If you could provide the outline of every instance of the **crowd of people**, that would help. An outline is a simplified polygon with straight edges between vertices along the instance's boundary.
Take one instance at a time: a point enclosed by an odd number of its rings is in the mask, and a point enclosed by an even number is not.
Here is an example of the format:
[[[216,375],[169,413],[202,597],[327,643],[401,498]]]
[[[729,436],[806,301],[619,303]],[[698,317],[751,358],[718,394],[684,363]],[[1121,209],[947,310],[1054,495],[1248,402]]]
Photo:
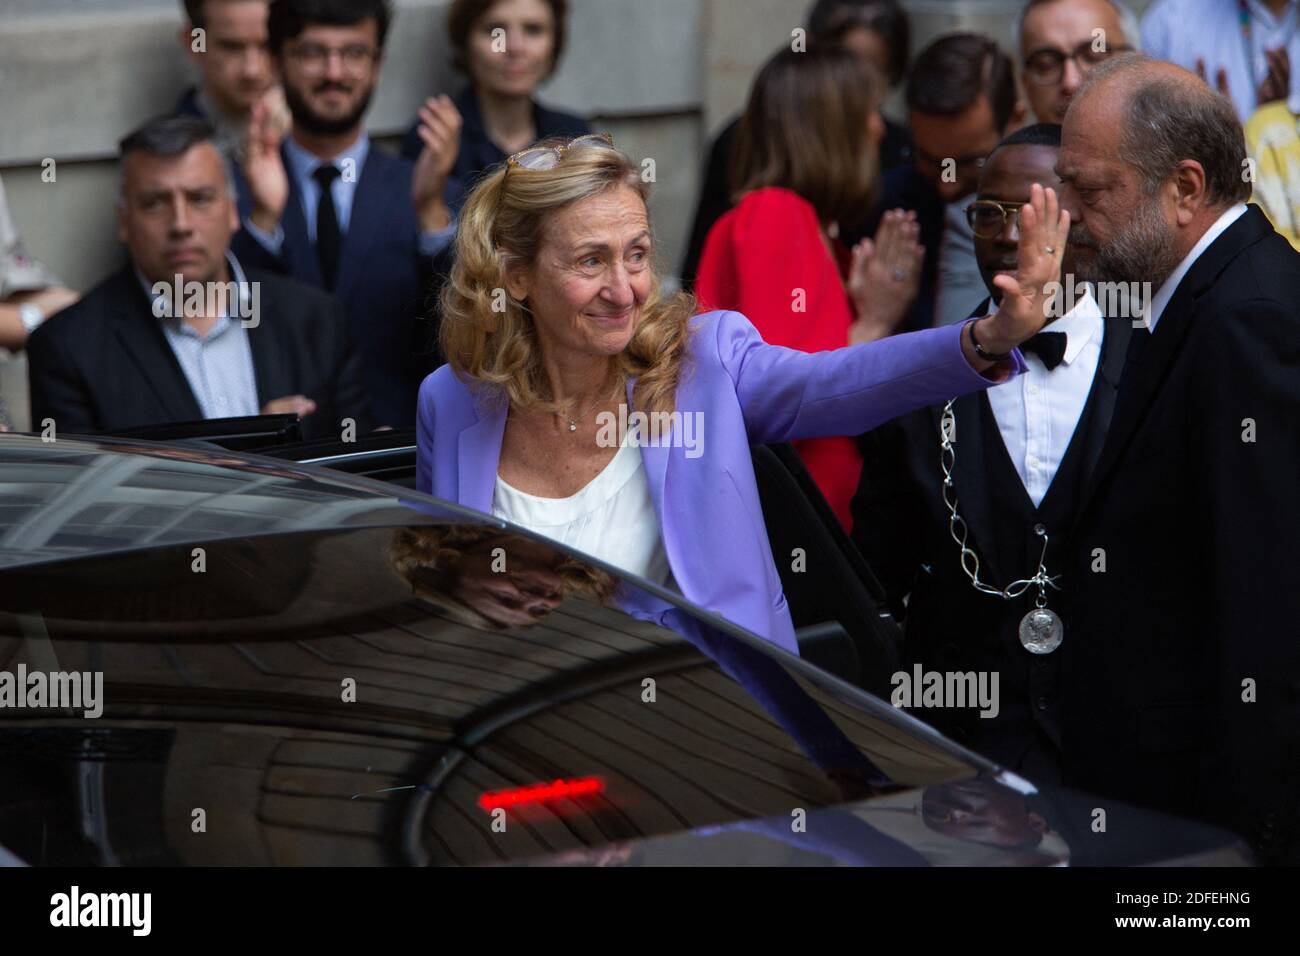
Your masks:
[[[73,434],[176,421],[289,411],[311,436],[337,434],[341,426],[417,428],[419,490],[509,519],[673,590],[796,653],[798,648],[760,508],[749,446],[790,440],[904,623],[907,667],[1000,673],[1003,697],[995,719],[957,708],[921,714],[956,739],[1028,777],[1229,825],[1269,860],[1300,861],[1300,550],[1300,239],[1299,86],[1291,83],[1297,0],[1154,0],[1141,23],[1113,0],[1028,0],[1016,24],[1015,54],[969,31],[938,36],[909,58],[909,20],[896,0],[816,0],[808,14],[805,39],[775,53],[755,76],[744,110],[711,144],[678,292],[661,283],[641,166],[580,117],[544,108],[536,94],[564,52],[566,0],[452,0],[446,25],[465,90],[426,99],[396,156],[371,143],[363,121],[381,71],[391,9],[383,0],[187,0],[184,42],[206,30],[206,51],[192,53],[203,80],[176,109],[122,139],[119,232],[129,263],[79,298],[24,254],[0,203],[0,345],[28,350],[33,423]],[[182,296],[179,278],[236,292],[218,303]],[[704,449],[671,440],[691,415],[703,421]],[[901,86],[907,122],[884,120],[880,104]],[[668,430],[609,429],[633,410]]]

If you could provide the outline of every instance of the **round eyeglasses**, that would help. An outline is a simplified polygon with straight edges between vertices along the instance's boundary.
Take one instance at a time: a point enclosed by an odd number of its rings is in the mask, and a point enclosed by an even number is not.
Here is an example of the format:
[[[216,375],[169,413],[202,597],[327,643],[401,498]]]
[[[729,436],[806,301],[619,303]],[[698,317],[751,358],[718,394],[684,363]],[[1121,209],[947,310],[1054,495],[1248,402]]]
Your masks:
[[[1001,235],[1006,225],[1007,217],[1010,216],[1018,229],[1018,220],[1019,212],[1024,203],[1012,203],[989,199],[981,199],[973,202],[966,208],[966,218],[976,237],[984,239],[994,239]]]

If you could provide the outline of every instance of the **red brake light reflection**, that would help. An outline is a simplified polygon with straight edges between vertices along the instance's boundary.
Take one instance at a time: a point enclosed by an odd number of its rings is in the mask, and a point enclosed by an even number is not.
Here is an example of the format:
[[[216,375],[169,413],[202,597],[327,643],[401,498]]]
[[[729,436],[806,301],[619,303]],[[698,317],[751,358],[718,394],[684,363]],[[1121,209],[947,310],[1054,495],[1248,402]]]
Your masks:
[[[486,792],[479,797],[478,804],[486,813],[501,808],[509,809],[527,804],[544,803],[563,799],[600,794],[604,791],[605,783],[602,777],[593,776],[581,778],[558,779],[550,783],[541,783],[522,787]]]

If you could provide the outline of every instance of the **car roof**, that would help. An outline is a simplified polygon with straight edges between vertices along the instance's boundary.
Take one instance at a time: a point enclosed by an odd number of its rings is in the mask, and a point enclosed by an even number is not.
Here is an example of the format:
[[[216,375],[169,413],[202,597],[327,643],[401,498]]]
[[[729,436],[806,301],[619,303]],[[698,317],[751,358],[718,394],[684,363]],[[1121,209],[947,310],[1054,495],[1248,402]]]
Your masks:
[[[116,439],[60,439],[48,443],[37,436],[0,434],[0,569],[169,545],[191,544],[288,532],[445,521],[484,523],[493,519],[457,505],[359,476],[199,444],[163,443]]]

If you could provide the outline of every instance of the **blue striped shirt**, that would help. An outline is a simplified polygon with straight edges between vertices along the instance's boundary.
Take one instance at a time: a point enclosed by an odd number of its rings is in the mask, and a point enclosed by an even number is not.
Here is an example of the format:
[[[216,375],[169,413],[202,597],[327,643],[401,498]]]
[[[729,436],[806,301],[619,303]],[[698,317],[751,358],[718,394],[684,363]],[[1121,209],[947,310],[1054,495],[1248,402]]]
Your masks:
[[[169,315],[159,319],[164,334],[187,380],[205,419],[258,415],[260,411],[252,354],[247,330],[238,314],[232,316],[228,308],[207,333],[201,335],[181,318]],[[227,251],[232,280],[243,290],[246,280],[238,261]],[[150,283],[141,277],[151,301],[155,299]]]

